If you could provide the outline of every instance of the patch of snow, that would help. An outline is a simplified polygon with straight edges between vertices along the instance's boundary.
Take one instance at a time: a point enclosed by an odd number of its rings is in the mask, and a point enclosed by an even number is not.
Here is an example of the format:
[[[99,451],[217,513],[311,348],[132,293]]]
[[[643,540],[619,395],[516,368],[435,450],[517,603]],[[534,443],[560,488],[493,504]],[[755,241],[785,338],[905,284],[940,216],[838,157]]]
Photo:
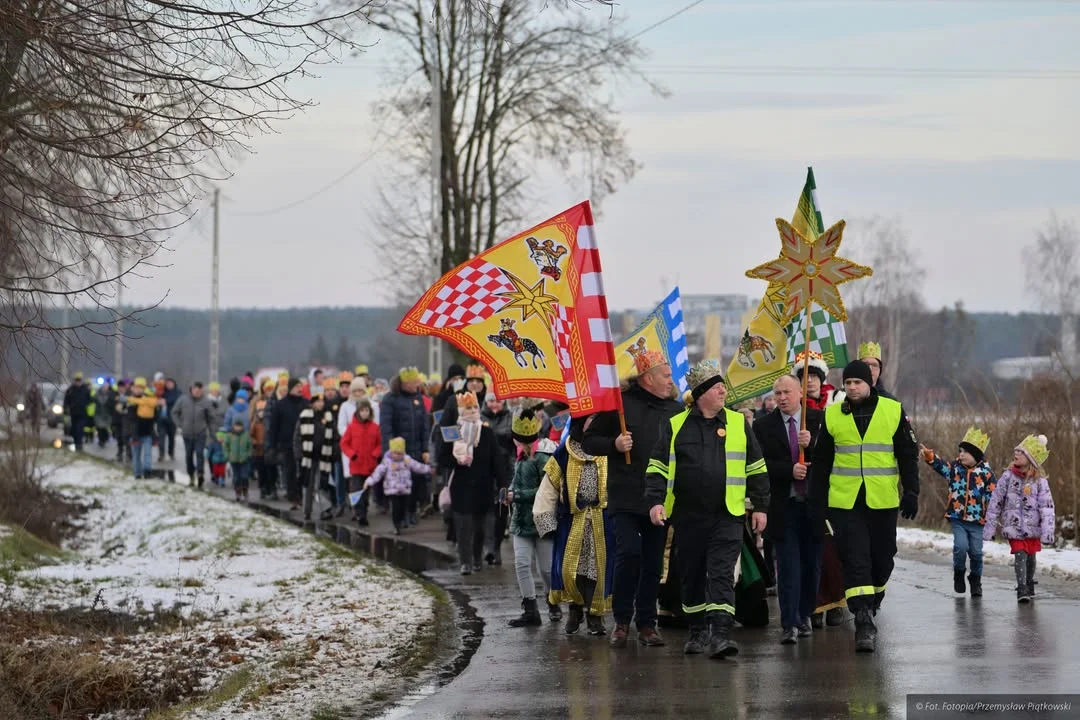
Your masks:
[[[927,551],[952,557],[953,539],[951,533],[908,527],[897,527],[897,547],[923,551]],[[1080,579],[1080,547],[1056,548],[1045,547],[1038,555],[1038,564],[1039,572],[1054,577],[1069,579]],[[1000,565],[1011,565],[1013,561],[1008,542],[999,540],[992,542],[984,542],[983,547],[984,562]]]
[[[173,632],[144,632],[106,643],[102,651],[111,657],[143,663],[181,658],[198,665],[204,689],[210,689],[241,665],[254,672],[253,685],[263,682],[272,688],[261,701],[245,702],[242,696],[213,711],[192,711],[187,718],[295,718],[307,715],[320,698],[333,706],[360,706],[378,687],[393,680],[392,659],[432,617],[434,600],[417,581],[387,564],[338,551],[292,525],[186,487],[153,480],[135,481],[119,470],[84,461],[53,468],[46,482],[61,492],[92,507],[80,520],[80,532],[64,545],[72,559],[19,574],[26,582],[9,590],[16,604],[50,607],[103,607],[139,615],[170,609],[186,620],[183,629]]]

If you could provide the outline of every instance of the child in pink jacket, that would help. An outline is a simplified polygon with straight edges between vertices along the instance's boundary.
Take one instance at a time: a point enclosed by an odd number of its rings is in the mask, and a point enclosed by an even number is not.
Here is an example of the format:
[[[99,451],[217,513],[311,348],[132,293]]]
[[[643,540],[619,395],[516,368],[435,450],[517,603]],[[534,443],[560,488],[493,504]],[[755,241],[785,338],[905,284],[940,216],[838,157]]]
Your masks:
[[[397,437],[389,440],[388,449],[381,462],[364,484],[364,490],[382,483],[385,494],[391,503],[391,513],[396,535],[400,533],[405,521],[405,516],[412,490],[412,473],[429,475],[433,472],[431,466],[418,462],[405,453],[406,443],[404,438]]]

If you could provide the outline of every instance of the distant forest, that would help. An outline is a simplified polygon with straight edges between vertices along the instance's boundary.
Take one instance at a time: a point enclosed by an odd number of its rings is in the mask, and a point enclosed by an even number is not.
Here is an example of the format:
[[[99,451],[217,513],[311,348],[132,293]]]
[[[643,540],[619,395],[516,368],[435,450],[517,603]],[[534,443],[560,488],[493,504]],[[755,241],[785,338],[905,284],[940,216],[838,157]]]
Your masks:
[[[228,309],[221,312],[220,376],[226,379],[263,366],[285,366],[298,373],[313,365],[331,365],[349,369],[361,362],[368,364],[375,377],[389,377],[398,368],[409,363],[427,369],[427,339],[401,335],[395,331],[404,309],[359,307],[335,308],[324,307],[280,310]],[[908,374],[942,374],[973,371],[988,375],[994,360],[1025,355],[1045,355],[1056,349],[1060,322],[1056,316],[1032,314],[967,313],[961,338],[947,316],[950,311],[925,314],[917,333],[906,335],[905,342],[918,346],[918,355],[941,357],[940,363],[911,362],[901,376],[902,385],[915,381]],[[124,374],[151,374],[159,369],[183,383],[207,377],[209,365],[209,335],[210,315],[208,311],[160,308],[141,313],[139,323],[124,324]],[[113,340],[85,331],[80,336],[86,350],[70,354],[69,371],[80,370],[91,376],[112,374]],[[33,375],[46,379],[59,378],[59,351],[46,349],[47,364],[33,369]],[[31,368],[8,348],[7,367],[18,380],[29,377]],[[935,384],[938,378],[922,377],[918,385]],[[101,319],[105,316],[86,313],[85,320]],[[613,327],[622,327],[621,318],[613,317]],[[444,364],[452,360],[447,349]]]

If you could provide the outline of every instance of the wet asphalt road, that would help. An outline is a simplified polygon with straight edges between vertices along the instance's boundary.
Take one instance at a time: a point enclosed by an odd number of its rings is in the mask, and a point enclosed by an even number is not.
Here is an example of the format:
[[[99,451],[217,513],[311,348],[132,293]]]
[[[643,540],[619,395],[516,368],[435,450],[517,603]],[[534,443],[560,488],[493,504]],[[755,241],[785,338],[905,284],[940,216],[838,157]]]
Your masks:
[[[909,693],[1080,693],[1080,585],[1041,575],[1035,604],[1017,605],[1010,568],[987,565],[982,599],[953,594],[950,561],[943,556],[900,554],[883,607],[876,620],[879,630],[877,654],[860,657],[853,652],[853,623],[819,631],[794,646],[779,646],[779,628],[736,629],[734,636],[741,646],[738,658],[720,661],[681,655],[686,631],[666,629],[667,647],[610,649],[606,637],[566,636],[560,624],[546,622],[542,628],[510,629],[505,623],[520,612],[509,541],[502,550],[506,564],[464,578],[451,568],[449,558],[422,573],[450,590],[465,593],[484,624],[482,641],[464,670],[448,682],[426,685],[383,718],[588,718],[789,718],[906,717]],[[400,539],[449,553],[439,520],[432,517]],[[373,515],[373,532],[388,533],[391,527],[384,516]],[[1052,717],[1080,717],[1080,706],[1071,714]],[[775,598],[770,598],[775,624]]]

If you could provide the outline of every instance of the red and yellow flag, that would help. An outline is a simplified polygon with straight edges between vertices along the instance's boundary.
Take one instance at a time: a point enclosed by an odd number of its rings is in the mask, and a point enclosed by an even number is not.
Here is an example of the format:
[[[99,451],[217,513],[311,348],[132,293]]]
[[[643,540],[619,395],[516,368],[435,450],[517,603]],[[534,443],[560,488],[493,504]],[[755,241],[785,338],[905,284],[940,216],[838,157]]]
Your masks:
[[[565,401],[575,416],[622,408],[618,376],[590,204],[586,201],[468,260],[441,277],[406,314],[397,330],[410,335],[433,335],[445,339],[486,366],[492,376],[494,392],[501,398],[524,396]]]

